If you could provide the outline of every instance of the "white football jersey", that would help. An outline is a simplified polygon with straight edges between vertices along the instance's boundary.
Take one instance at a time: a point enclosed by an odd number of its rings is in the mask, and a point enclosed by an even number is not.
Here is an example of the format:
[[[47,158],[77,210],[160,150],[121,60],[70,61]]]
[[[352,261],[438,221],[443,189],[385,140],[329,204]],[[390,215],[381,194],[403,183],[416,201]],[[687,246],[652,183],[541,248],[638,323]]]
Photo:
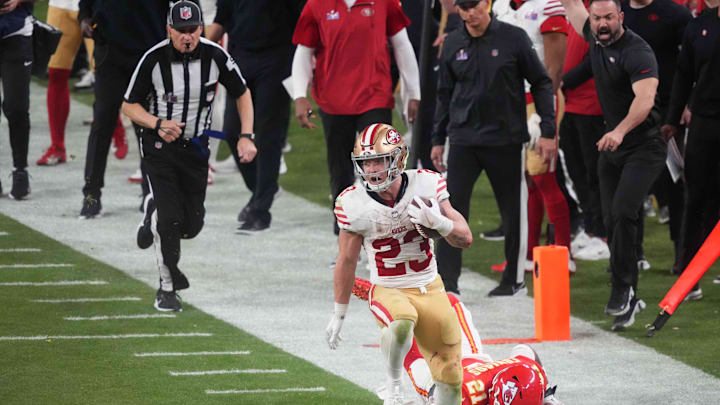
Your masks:
[[[514,11],[510,5],[513,0],[496,0],[493,5],[493,11],[499,20],[521,28],[526,32],[532,43],[533,47],[543,64],[545,63],[543,33],[554,32],[567,32],[567,23],[565,19],[565,11],[560,0],[527,0]],[[527,93],[530,90],[529,83],[525,82]],[[557,17],[552,20],[551,17]],[[562,21],[557,18],[561,17]]]
[[[340,229],[363,235],[363,246],[367,254],[372,283],[391,288],[420,288],[432,282],[437,277],[437,266],[433,251],[434,245],[432,240],[424,238],[418,233],[410,219],[407,208],[415,196],[420,196],[428,199],[433,198],[443,201],[449,198],[445,179],[438,173],[428,170],[405,170],[408,181],[402,197],[392,207],[374,200],[360,184],[349,187],[337,197],[335,207],[335,215]]]

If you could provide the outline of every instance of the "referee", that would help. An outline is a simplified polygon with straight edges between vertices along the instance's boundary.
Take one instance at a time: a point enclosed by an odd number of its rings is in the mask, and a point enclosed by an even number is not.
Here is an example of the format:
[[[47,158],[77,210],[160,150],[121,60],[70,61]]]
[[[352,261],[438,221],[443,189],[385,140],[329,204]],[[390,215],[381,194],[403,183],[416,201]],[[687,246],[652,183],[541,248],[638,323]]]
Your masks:
[[[638,229],[637,223],[640,208],[653,183],[663,168],[666,155],[666,144],[659,132],[660,114],[655,102],[658,83],[658,66],[652,49],[641,37],[623,26],[620,0],[591,0],[587,11],[580,0],[561,0],[571,24],[590,44],[590,60],[599,98],[606,124],[606,134],[596,143],[600,153],[598,169],[602,210],[610,247],[611,293],[604,313],[615,317],[612,327],[613,332],[633,325],[635,317],[646,305],[637,298],[638,270],[638,253],[635,245]]]
[[[144,128],[141,136],[141,154],[149,179],[150,192],[144,201],[145,216],[138,229],[137,244],[142,250],[155,244],[160,276],[160,286],[154,306],[161,311],[182,311],[181,305],[175,291],[189,287],[189,282],[177,266],[180,255],[180,239],[194,238],[203,227],[209,152],[207,138],[203,131],[210,127],[212,103],[217,82],[225,86],[229,97],[235,99],[242,122],[242,132],[237,146],[239,158],[244,162],[252,161],[257,151],[253,141],[253,108],[250,93],[238,68],[230,56],[218,45],[202,38],[203,22],[201,11],[195,3],[181,0],[172,7],[168,16],[167,31],[169,38],[159,43],[146,52],[135,69],[125,95],[122,110],[135,123]],[[150,113],[142,105],[146,100],[150,101]]]

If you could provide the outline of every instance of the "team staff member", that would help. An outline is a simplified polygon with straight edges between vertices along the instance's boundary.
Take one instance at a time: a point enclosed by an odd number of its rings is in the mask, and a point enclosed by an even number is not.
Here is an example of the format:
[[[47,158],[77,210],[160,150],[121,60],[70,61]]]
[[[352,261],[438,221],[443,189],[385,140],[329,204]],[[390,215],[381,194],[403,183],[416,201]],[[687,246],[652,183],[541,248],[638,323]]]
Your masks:
[[[104,185],[104,177],[112,135],[116,124],[123,95],[134,69],[143,53],[152,46],[166,37],[165,26],[170,5],[168,1],[160,0],[131,0],[115,1],[93,0],[80,0],[78,17],[84,37],[93,37],[95,41],[94,57],[96,65],[95,100],[93,108],[93,121],[88,140],[85,168],[83,193],[84,197],[80,214],[81,218],[92,218],[100,214],[102,208],[101,199],[101,190]]]
[[[679,269],[686,268],[717,220],[718,207],[717,200],[711,197],[717,193],[719,180],[720,133],[720,79],[718,75],[720,66],[720,0],[706,0],[708,7],[695,19],[689,23],[683,37],[682,48],[678,61],[666,123],[662,128],[663,134],[668,137],[677,136],[682,113],[686,103],[692,114],[685,149],[685,164],[684,169],[686,196],[681,232],[682,252]],[[714,281],[720,282],[720,277]]]
[[[228,96],[234,98],[242,121],[242,132],[238,146],[238,154],[243,162],[250,162],[257,152],[253,142],[253,109],[251,96],[237,66],[229,55],[218,45],[200,37],[204,28],[200,8],[194,3],[182,1],[175,4],[170,11],[167,28],[168,39],[160,42],[145,53],[134,71],[121,110],[144,129],[141,138],[141,150],[152,192],[145,198],[145,216],[138,231],[137,239],[139,247],[146,248],[155,243],[160,276],[160,285],[155,303],[157,309],[163,311],[178,311],[182,309],[175,291],[190,287],[189,283],[177,266],[180,256],[180,239],[194,238],[202,229],[205,211],[203,206],[207,185],[208,158],[207,137],[202,132],[210,127],[212,103],[216,84],[221,83],[227,90]],[[148,97],[152,100],[149,113],[142,104]]]
[[[541,135],[536,150],[545,162],[553,160],[556,149],[554,138],[556,130],[552,82],[526,33],[520,28],[500,21],[489,13],[488,0],[455,0],[454,4],[464,22],[464,26],[450,33],[444,41],[440,64],[437,107],[431,156],[436,168],[445,170],[442,160],[445,140],[449,135],[450,148],[447,165],[447,182],[452,204],[465,218],[469,218],[470,201],[473,187],[482,170],[486,170],[499,206],[504,230],[505,256],[507,263],[500,285],[490,292],[489,296],[512,295],[525,291],[523,264],[527,253],[527,188],[524,177],[525,159],[523,144],[529,140],[526,116],[525,80],[529,81],[537,112],[541,118]],[[462,251],[440,240],[437,252],[439,270],[448,291],[459,293],[458,282],[462,261]]]
[[[277,191],[280,161],[287,134],[290,117],[290,98],[282,83],[290,74],[295,48],[292,44],[292,33],[306,0],[276,1],[238,0],[219,0],[215,20],[208,30],[208,39],[216,43],[227,30],[229,41],[229,52],[238,63],[253,97],[255,112],[256,143],[259,155],[252,163],[238,165],[252,195],[240,214],[240,231],[244,233],[260,231],[269,227],[271,222],[270,209]],[[227,108],[222,130],[228,135],[232,151],[237,141],[240,125],[233,108]]]
[[[635,315],[646,306],[637,296],[638,265],[635,244],[637,236],[637,222],[640,208],[653,183],[663,168],[666,154],[666,145],[659,133],[659,111],[655,105],[656,91],[658,84],[658,67],[652,50],[643,39],[623,26],[623,16],[619,0],[592,0],[587,11],[580,0],[562,0],[571,24],[590,44],[590,60],[599,98],[604,114],[607,132],[598,142],[597,147],[601,152],[598,165],[603,216],[609,240],[612,290],[604,313],[616,317],[611,329],[620,330],[633,324]]]
[[[413,123],[417,113],[420,97],[418,67],[406,29],[410,22],[401,10],[398,0],[377,0],[373,2],[350,0],[309,0],[303,10],[293,36],[293,42],[298,46],[293,60],[292,71],[296,118],[303,128],[313,129],[311,104],[306,97],[308,84],[313,81],[312,95],[319,108],[325,136],[331,193],[334,202],[339,193],[355,181],[352,163],[348,157],[352,150],[356,134],[372,123],[391,123],[394,101],[390,70],[390,56],[387,45],[389,39],[401,78],[409,93],[408,120]],[[313,55],[316,59],[313,78]],[[335,222],[335,234],[339,230]]]
[[[9,196],[16,200],[26,199],[30,191],[27,169],[27,157],[28,153],[30,124],[29,115],[29,88],[33,58],[32,39],[33,26],[32,21],[32,0],[8,0],[0,3],[0,78],[2,82],[2,110],[8,122],[10,142],[14,169],[12,173],[12,186]]]

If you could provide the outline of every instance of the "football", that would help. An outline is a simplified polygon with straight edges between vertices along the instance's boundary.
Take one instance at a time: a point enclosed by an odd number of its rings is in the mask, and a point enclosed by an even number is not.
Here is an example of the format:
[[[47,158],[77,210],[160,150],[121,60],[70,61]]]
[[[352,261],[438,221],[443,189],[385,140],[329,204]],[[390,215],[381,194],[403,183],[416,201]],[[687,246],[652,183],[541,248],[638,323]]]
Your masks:
[[[429,239],[438,239],[443,238],[437,230],[426,227],[420,224],[414,224],[415,228],[418,232],[422,236]],[[429,198],[420,197],[423,203],[429,207],[431,206]],[[411,202],[412,205],[419,207],[414,198]],[[442,213],[442,208],[441,211]]]

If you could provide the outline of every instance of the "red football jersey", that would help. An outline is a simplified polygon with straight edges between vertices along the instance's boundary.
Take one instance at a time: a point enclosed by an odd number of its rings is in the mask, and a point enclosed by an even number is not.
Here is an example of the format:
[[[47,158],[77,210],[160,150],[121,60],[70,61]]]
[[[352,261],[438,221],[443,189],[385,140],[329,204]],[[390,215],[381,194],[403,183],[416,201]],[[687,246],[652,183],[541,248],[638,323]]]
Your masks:
[[[540,377],[543,391],[547,388],[547,377],[542,367],[536,362],[524,356],[518,356],[497,361],[489,362],[467,357],[463,358],[462,363],[463,366],[462,405],[487,405],[489,395],[494,377],[501,371],[513,366],[524,364],[536,371]]]

